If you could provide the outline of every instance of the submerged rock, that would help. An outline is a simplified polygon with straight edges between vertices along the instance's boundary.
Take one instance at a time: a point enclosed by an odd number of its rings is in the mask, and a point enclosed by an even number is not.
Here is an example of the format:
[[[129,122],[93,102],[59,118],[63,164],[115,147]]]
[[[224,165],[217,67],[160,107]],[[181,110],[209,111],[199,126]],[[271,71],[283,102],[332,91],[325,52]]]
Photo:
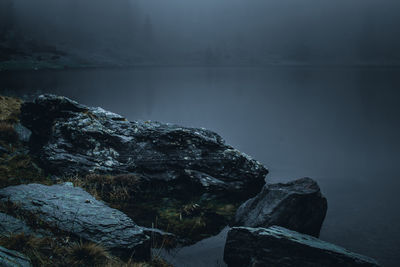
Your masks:
[[[265,175],[269,172],[262,164],[230,146],[216,133],[203,129],[181,127],[176,125],[153,122],[128,121],[121,116],[103,109],[84,106],[67,98],[53,95],[41,95],[33,102],[23,104],[21,111],[21,122],[32,131],[31,144],[31,150],[40,158],[42,165],[49,173],[64,176],[79,174],[96,173],[110,174],[135,173],[142,175],[146,180],[164,182],[176,189],[181,187],[184,192],[195,192],[199,191],[229,193],[236,193],[244,198],[252,197],[260,191],[265,182]]]
[[[75,235],[85,240],[101,244],[115,254],[119,256],[129,258],[132,254],[135,259],[148,259],[150,255],[150,246],[149,237],[145,235],[142,229],[123,213],[107,206],[102,202],[97,200],[81,188],[73,187],[71,183],[66,183],[62,185],[47,186],[38,184],[32,184],[15,186],[11,186],[0,190],[0,201],[4,202],[9,201],[18,205],[21,210],[31,213],[37,216],[46,223],[61,230]]]
[[[5,267],[28,267],[32,266],[30,261],[29,258],[22,254],[18,252],[11,250],[9,250],[5,248],[0,246],[0,266]]]
[[[321,193],[318,184],[310,178],[303,178],[287,183],[267,184],[257,196],[247,201],[239,207],[235,216],[235,225],[250,227],[268,227],[273,225],[277,225],[302,233],[312,235],[318,237],[320,232],[321,227],[327,211],[327,200]]]
[[[295,267],[299,266],[310,267],[324,266],[325,267],[348,266],[379,266],[375,260],[349,251],[345,249],[318,239],[312,236],[306,235],[277,226],[266,228],[258,228],[236,227],[232,228],[228,233],[227,241],[225,246],[224,255],[224,261],[231,267],[241,267],[250,266],[254,267],[269,266],[276,266]]]

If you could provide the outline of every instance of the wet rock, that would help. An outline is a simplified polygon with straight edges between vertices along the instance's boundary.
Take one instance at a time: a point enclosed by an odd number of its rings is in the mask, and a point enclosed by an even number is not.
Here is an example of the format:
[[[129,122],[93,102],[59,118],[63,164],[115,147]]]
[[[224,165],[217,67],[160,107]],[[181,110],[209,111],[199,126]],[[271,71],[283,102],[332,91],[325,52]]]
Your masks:
[[[75,187],[70,183],[59,185],[48,186],[37,184],[11,186],[0,190],[0,201],[9,201],[18,205],[21,210],[35,214],[46,223],[52,226],[73,234],[85,240],[100,243],[116,255],[126,258],[128,258],[132,255],[137,259],[148,259],[150,255],[150,246],[149,237],[145,235],[141,227],[137,226],[131,219],[121,212],[107,206],[102,202],[97,200],[81,188]]]
[[[0,266],[5,267],[28,267],[32,266],[30,260],[24,255],[18,252],[11,250],[9,250],[5,248],[0,246]]]
[[[325,267],[348,266],[379,266],[375,260],[349,251],[338,246],[323,241],[311,236],[302,234],[277,226],[266,228],[258,228],[236,227],[232,228],[228,233],[227,241],[225,246],[224,255],[224,261],[231,267],[241,267],[250,266],[254,267],[269,266],[273,266],[298,267],[296,266],[311,267],[323,266]]]
[[[130,173],[138,173],[150,181],[163,181],[175,188],[181,187],[184,191],[198,192],[199,191],[229,193],[236,193],[244,198],[252,197],[259,192],[264,184],[265,175],[269,172],[262,164],[228,145],[218,134],[204,129],[188,128],[175,125],[156,122],[142,122],[138,121],[130,122],[121,116],[103,109],[84,106],[65,97],[50,95],[41,95],[33,102],[23,104],[21,111],[21,122],[32,131],[31,144],[31,150],[38,155],[42,163],[42,167],[52,174],[64,176],[69,175],[93,173],[113,174]]]
[[[321,193],[318,184],[310,178],[303,178],[287,183],[267,184],[257,196],[247,201],[238,208],[235,217],[235,225],[239,226],[254,227],[268,227],[273,225],[277,225],[302,233],[312,235],[318,237],[320,232],[321,227],[327,211],[327,200]]]

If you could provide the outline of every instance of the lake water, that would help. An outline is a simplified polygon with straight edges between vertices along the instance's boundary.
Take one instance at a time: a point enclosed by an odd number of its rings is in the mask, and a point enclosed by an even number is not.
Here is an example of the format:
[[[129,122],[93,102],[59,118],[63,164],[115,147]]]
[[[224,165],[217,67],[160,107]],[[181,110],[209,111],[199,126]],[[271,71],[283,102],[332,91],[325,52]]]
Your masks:
[[[396,266],[400,261],[400,210],[399,206],[400,166],[400,69],[354,68],[271,67],[267,68],[157,68],[44,71],[0,73],[0,93],[12,94],[29,97],[35,94],[49,92],[67,96],[88,105],[99,106],[123,115],[132,120],[154,120],[210,129],[219,133],[232,145],[262,162],[269,168],[270,173],[267,177],[269,182],[285,181],[307,176],[317,180],[328,200],[328,212],[320,238],[375,258],[385,266]],[[175,253],[175,263],[185,266],[222,266],[223,238],[219,237],[203,242],[194,247],[183,249]]]

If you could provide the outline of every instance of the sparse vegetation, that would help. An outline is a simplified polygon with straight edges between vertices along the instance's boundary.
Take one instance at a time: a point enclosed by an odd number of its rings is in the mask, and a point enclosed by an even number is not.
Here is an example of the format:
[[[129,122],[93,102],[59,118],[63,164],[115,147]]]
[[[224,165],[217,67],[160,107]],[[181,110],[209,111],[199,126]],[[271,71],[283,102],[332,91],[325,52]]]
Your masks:
[[[15,130],[13,125],[19,121],[19,117],[22,101],[16,98],[0,96],[0,145],[6,147],[10,145],[15,145],[18,140],[18,136]]]
[[[113,176],[111,175],[102,175],[93,174],[83,177],[74,177],[68,180],[74,183],[75,186],[81,187],[97,198],[109,203],[109,205],[122,211],[133,219],[137,224],[152,228],[155,222],[157,226],[161,230],[175,234],[183,244],[192,244],[202,239],[218,233],[233,217],[237,208],[240,203],[234,203],[230,200],[216,199],[201,199],[201,196],[194,196],[189,199],[179,197],[179,193],[173,193],[169,192],[166,185],[162,184],[149,184],[137,175],[127,174]],[[161,242],[157,241],[155,245],[157,247],[171,248],[176,246],[176,242],[169,240],[162,240]]]
[[[3,96],[0,96],[0,121],[10,123],[15,123],[19,121],[20,107],[21,109],[22,100],[15,98]]]
[[[42,171],[37,165],[34,161],[29,155],[21,154],[17,154],[15,155],[12,154],[3,156],[0,160],[0,188],[8,186],[34,182],[46,184],[51,184],[52,182]]]
[[[0,245],[9,249],[15,250],[23,253],[28,256],[31,260],[34,266],[67,266],[67,262],[65,260],[66,251],[67,251],[57,238],[45,237],[38,237],[31,235],[27,235],[23,233],[14,235],[6,236],[2,236],[0,239]]]
[[[111,256],[106,249],[98,244],[92,243],[88,243],[80,242],[74,244],[67,249],[68,254],[70,262],[72,266],[104,266],[107,262],[111,260]]]
[[[132,174],[123,174],[114,176],[110,175],[105,175],[91,174],[82,178],[80,177],[74,177],[68,181],[73,182],[75,186],[78,186],[83,188],[98,199],[101,199],[109,203],[118,203],[127,201],[134,197],[135,193],[138,192],[138,186],[140,182],[140,177]]]
[[[55,237],[40,237],[22,233],[14,235],[0,236],[0,246],[23,253],[29,257],[34,266],[47,266],[45,267],[55,266],[68,267],[66,266],[87,267],[161,267],[170,267],[172,266],[160,258],[155,258],[147,262],[136,263],[132,261],[124,262],[118,258],[114,257],[101,245],[89,242],[75,241],[70,241],[69,238]]]
[[[12,185],[35,182],[49,184],[52,182],[45,176],[32,157],[26,153],[27,148],[19,141],[18,136],[14,128],[14,124],[18,122],[22,100],[15,98],[3,96],[0,96],[0,145],[3,149],[3,153],[0,156],[0,188]]]
[[[12,124],[7,122],[1,121],[0,122],[0,140],[2,140],[2,143],[9,143],[13,144],[17,142],[18,140],[18,136]]]

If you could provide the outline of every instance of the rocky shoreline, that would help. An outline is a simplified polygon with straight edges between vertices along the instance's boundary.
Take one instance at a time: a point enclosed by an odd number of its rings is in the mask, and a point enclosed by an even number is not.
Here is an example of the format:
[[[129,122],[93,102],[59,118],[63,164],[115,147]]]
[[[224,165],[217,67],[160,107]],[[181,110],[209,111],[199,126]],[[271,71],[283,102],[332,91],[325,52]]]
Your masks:
[[[0,263],[11,266],[171,266],[150,252],[152,248],[169,248],[191,244],[217,234],[228,225],[235,226],[229,231],[226,243],[224,259],[228,266],[339,266],[379,266],[374,260],[355,254],[317,239],[327,211],[327,201],[316,182],[309,178],[302,178],[286,184],[266,184],[264,180],[269,171],[259,162],[229,145],[217,133],[207,130],[150,121],[130,121],[119,115],[100,108],[88,107],[65,97],[52,95],[41,95],[30,103],[7,97],[0,97]]]

